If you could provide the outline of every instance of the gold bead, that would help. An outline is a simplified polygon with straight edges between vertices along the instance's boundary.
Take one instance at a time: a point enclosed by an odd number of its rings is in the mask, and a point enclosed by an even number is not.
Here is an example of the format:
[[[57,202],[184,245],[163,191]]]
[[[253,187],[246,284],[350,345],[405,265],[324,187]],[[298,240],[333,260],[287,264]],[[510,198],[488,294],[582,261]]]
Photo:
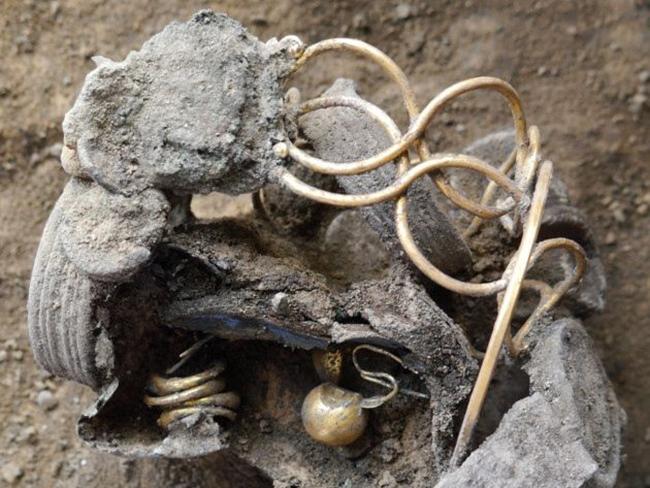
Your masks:
[[[317,373],[322,381],[334,384],[338,384],[342,373],[343,358],[340,350],[329,350],[325,351],[319,350],[315,350],[312,354],[313,363]]]
[[[359,438],[363,433],[367,425],[368,417],[366,410],[362,408],[362,395],[337,386],[331,383],[324,383],[312,389],[304,400],[301,414],[304,427],[308,434],[315,440],[329,446],[336,447],[350,444]]]

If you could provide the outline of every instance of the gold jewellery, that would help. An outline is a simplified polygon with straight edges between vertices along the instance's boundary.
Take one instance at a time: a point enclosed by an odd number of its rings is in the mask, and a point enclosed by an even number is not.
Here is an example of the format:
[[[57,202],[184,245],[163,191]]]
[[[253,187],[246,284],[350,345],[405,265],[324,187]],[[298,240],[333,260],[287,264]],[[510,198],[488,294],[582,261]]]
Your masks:
[[[325,96],[304,102],[298,106],[298,116],[330,107],[347,107],[369,116],[383,128],[391,142],[389,147],[366,159],[349,162],[326,161],[308,153],[287,139],[273,146],[277,155],[294,161],[315,172],[341,176],[362,174],[395,162],[397,175],[392,183],[377,191],[363,194],[341,194],[320,189],[301,180],[284,167],[278,168],[276,175],[285,188],[301,196],[326,204],[342,207],[361,207],[394,200],[396,232],[404,252],[421,272],[439,286],[459,294],[476,297],[495,296],[499,308],[487,348],[471,394],[452,457],[452,465],[458,465],[465,456],[503,345],[513,357],[527,348],[526,337],[534,324],[580,281],[586,269],[587,259],[584,251],[578,243],[564,237],[537,241],[554,165],[541,157],[539,129],[527,125],[520,97],[509,83],[494,77],[478,77],[456,83],[442,91],[420,110],[406,75],[391,58],[373,46],[355,39],[330,39],[305,47],[300,42],[292,52],[295,58],[294,72],[300,69],[310,60],[328,51],[347,51],[376,63],[398,87],[411,123],[403,134],[393,120],[379,107],[357,97]],[[462,235],[470,238],[484,221],[508,215],[510,234],[521,237],[517,247],[499,279],[484,283],[460,280],[445,273],[430,262],[417,246],[409,226],[407,191],[417,178],[432,177],[439,191],[455,205],[474,216]],[[457,153],[431,154],[423,137],[427,128],[448,104],[464,94],[481,90],[499,93],[506,102],[513,118],[516,147],[514,151],[498,168],[477,157]],[[353,350],[353,363],[362,378],[389,389],[385,396],[365,398],[338,385],[341,360],[328,352],[315,354],[315,364],[324,382],[307,394],[302,409],[302,419],[307,432],[315,439],[327,445],[338,446],[350,444],[361,436],[367,424],[367,410],[380,406],[395,396],[399,390],[396,380],[386,373],[366,371],[360,368],[356,358],[357,352],[364,349],[390,357],[401,365],[401,360],[387,351],[362,344]],[[224,368],[213,369],[185,380],[154,378],[150,385],[151,394],[146,403],[165,410],[166,417],[184,416],[199,408],[210,408],[215,414],[231,418],[240,400],[232,393],[224,393],[218,377]],[[525,278],[527,273],[548,250],[562,250],[572,255],[574,266],[561,281],[553,284]],[[451,168],[468,170],[481,174],[489,180],[479,202],[472,201],[447,181],[444,171]],[[533,290],[539,297],[538,305],[516,334],[512,334],[511,321],[522,289]],[[499,188],[508,197],[495,204],[491,203]]]
[[[172,376],[207,342],[214,338],[210,336],[198,342],[180,355],[180,360],[166,371],[165,375],[155,374],[151,375],[146,388],[148,393],[144,398],[144,403],[151,408],[163,410],[158,419],[158,426],[168,430],[174,422],[195,414],[204,414],[234,421],[237,415],[236,411],[240,404],[240,397],[238,393],[230,391],[224,391],[226,387],[226,382],[222,375],[226,368],[225,362],[217,361],[203,371],[187,376]]]
[[[340,350],[330,351],[316,351],[313,355],[314,364],[319,375],[325,382],[311,390],[304,400],[301,412],[304,428],[313,439],[328,446],[337,447],[351,444],[361,437],[368,423],[368,410],[379,407],[399,393],[399,387],[395,378],[388,373],[364,370],[359,364],[357,355],[359,351],[366,350],[385,356],[403,366],[401,359],[388,351],[369,345],[358,345],[353,349],[352,356],[353,364],[362,379],[379,385],[390,390],[384,395],[365,398],[360,394],[337,385],[341,375],[342,365],[342,354]]]
[[[325,191],[303,182],[284,168],[280,170],[280,179],[284,186],[298,195],[326,204],[344,207],[359,207],[394,200],[396,205],[395,219],[398,238],[407,256],[422,273],[438,285],[459,294],[473,296],[496,296],[499,308],[490,339],[472,392],[454,451],[452,464],[458,464],[465,455],[503,344],[514,357],[526,348],[526,336],[535,322],[555,305],[569,289],[579,282],[586,268],[586,255],[580,245],[569,239],[557,238],[536,242],[552,175],[552,163],[541,159],[539,130],[534,126],[528,127],[519,95],[509,83],[494,77],[478,77],[459,82],[442,91],[420,111],[415,100],[415,95],[404,73],[391,58],[373,46],[355,39],[329,39],[305,48],[302,44],[293,51],[296,59],[294,71],[301,69],[308,61],[328,51],[348,51],[376,63],[398,87],[410,120],[408,130],[403,135],[392,119],[380,108],[364,100],[345,96],[321,97],[301,103],[298,115],[330,107],[347,107],[364,113],[380,124],[392,142],[391,146],[366,159],[350,162],[325,161],[306,152],[288,140],[275,145],[275,152],[319,173],[342,176],[365,173],[396,161],[397,177],[389,186],[371,193],[348,195]],[[521,234],[519,246],[500,278],[492,282],[478,283],[462,281],[446,274],[431,263],[420,251],[409,228],[406,191],[415,180],[426,175],[432,177],[438,189],[455,205],[473,215],[474,219],[464,233],[467,238],[478,229],[482,221],[510,214],[513,225],[511,231]],[[452,101],[463,94],[479,90],[488,90],[500,94],[508,104],[514,123],[516,146],[514,153],[499,168],[473,156],[461,154],[431,154],[423,138],[424,132],[438,114]],[[569,252],[574,259],[574,269],[561,281],[552,286],[536,280],[525,280],[526,273],[543,254],[553,248]],[[456,168],[474,171],[486,177],[489,181],[479,202],[470,200],[446,181],[444,169]],[[521,289],[531,289],[540,295],[539,304],[529,318],[513,337],[511,330],[511,321]],[[328,401],[339,402],[348,397],[358,415],[363,415],[362,399],[341,392],[332,385],[320,387],[307,397],[316,405],[325,405]],[[498,186],[510,197],[500,206],[489,205]]]

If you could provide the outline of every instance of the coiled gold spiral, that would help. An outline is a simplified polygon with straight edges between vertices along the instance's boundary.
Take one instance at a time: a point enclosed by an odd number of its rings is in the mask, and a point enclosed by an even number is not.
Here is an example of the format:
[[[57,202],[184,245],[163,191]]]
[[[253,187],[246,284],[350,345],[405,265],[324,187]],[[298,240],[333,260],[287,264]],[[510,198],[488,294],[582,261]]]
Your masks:
[[[226,368],[224,361],[218,361],[208,369],[193,375],[183,377],[152,374],[147,385],[148,394],[144,398],[144,403],[150,407],[162,410],[157,422],[160,427],[167,429],[178,420],[197,413],[212,416],[225,418],[234,422],[237,415],[236,411],[240,404],[240,397],[238,393],[230,391],[224,391],[226,387],[226,382],[222,375]]]

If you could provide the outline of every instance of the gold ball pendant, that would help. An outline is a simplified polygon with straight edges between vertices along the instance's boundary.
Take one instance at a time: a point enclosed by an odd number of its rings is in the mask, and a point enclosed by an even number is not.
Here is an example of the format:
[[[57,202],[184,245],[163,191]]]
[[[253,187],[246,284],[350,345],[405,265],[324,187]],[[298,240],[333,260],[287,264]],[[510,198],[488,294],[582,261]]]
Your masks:
[[[337,386],[331,383],[324,383],[312,389],[304,400],[301,414],[304,427],[308,434],[315,440],[331,447],[337,447],[351,444],[362,435],[367,425],[368,417],[366,410],[362,408],[362,395]]]

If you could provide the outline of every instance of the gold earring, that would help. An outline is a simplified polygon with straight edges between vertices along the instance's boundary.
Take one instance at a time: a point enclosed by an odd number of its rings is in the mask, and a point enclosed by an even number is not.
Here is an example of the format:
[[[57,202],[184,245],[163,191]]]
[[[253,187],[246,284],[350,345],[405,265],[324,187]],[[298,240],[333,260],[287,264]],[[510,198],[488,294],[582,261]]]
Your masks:
[[[367,371],[360,367],[357,358],[358,351],[364,349],[386,356],[403,365],[402,361],[396,356],[382,349],[368,345],[360,345],[355,347],[352,354],[353,364],[363,379],[390,389],[386,395],[363,398],[361,394],[341,387],[336,384],[340,378],[342,365],[342,356],[340,351],[317,351],[313,356],[314,364],[319,375],[325,382],[311,390],[303,402],[301,413],[304,428],[313,439],[331,447],[347,446],[357,440],[364,432],[368,422],[368,409],[377,408],[393,398],[399,392],[399,386],[394,377],[387,373]]]

